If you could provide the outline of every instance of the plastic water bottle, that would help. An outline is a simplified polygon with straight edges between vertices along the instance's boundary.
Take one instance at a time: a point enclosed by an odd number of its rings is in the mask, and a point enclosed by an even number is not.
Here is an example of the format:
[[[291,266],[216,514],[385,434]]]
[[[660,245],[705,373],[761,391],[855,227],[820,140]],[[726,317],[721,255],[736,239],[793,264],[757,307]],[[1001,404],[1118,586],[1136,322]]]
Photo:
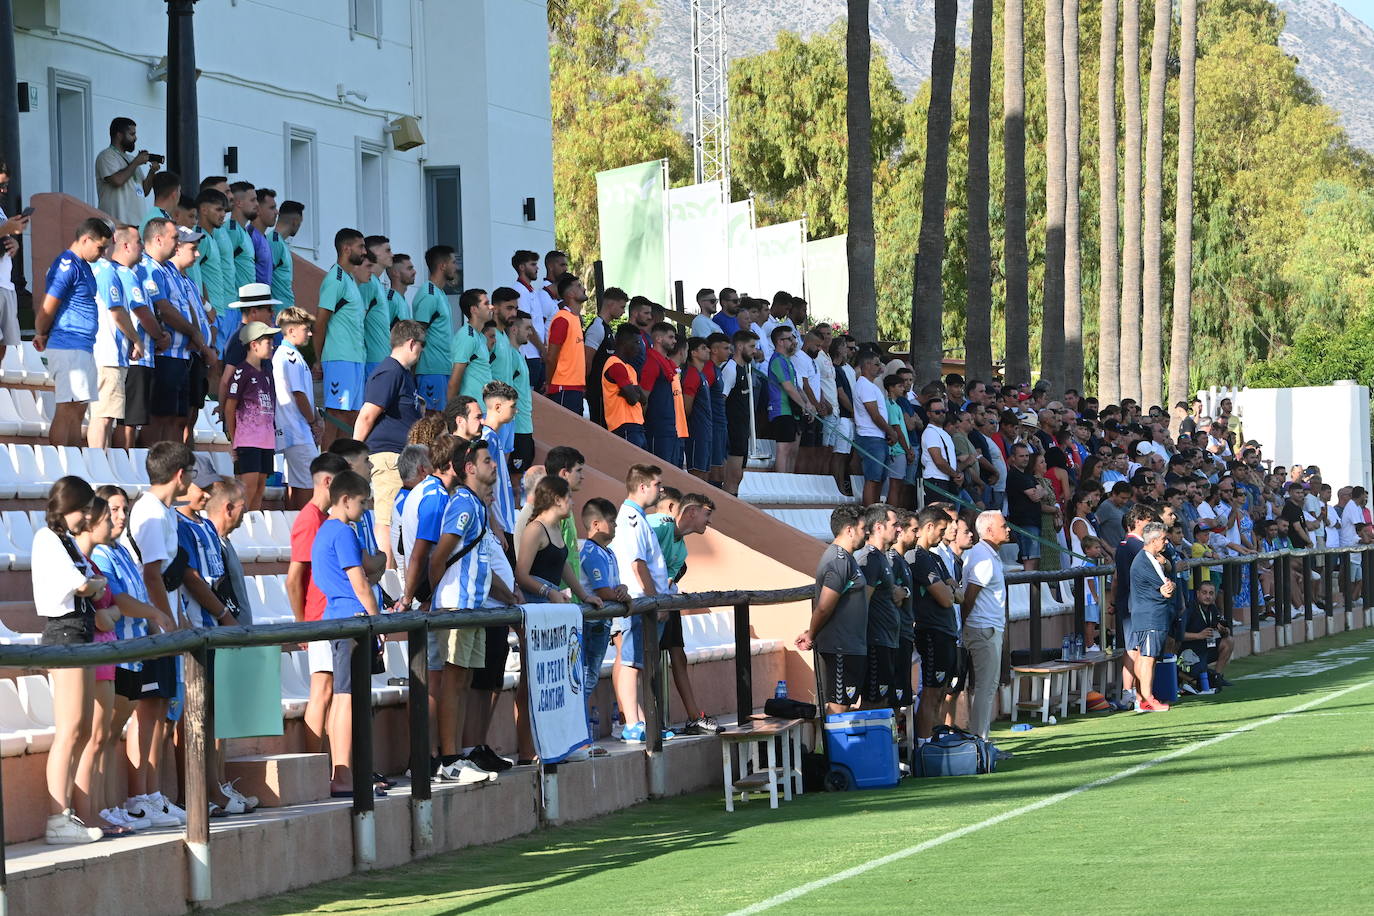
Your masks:
[[[599,724],[600,726],[599,710],[597,706],[593,705],[590,710],[588,719],[591,733],[594,738],[599,734]]]
[[[1067,635],[1063,637],[1061,656],[1064,659],[1073,659],[1073,640],[1072,636]]]
[[[1075,634],[1073,638],[1074,646],[1074,658],[1080,660],[1084,658],[1084,646],[1082,634]]]
[[[1210,688],[1208,671],[1204,670],[1200,675],[1199,679],[1200,681],[1200,688],[1203,693],[1207,692]]]
[[[618,725],[621,721],[621,716],[617,701],[613,700],[612,715],[612,726]]]
[[[1016,732],[1024,732],[1032,730],[1033,726],[1029,723],[1017,723],[1012,725],[1011,731]]]
[[[788,696],[788,689],[786,680],[779,680],[776,685],[774,696],[775,699],[786,699]]]

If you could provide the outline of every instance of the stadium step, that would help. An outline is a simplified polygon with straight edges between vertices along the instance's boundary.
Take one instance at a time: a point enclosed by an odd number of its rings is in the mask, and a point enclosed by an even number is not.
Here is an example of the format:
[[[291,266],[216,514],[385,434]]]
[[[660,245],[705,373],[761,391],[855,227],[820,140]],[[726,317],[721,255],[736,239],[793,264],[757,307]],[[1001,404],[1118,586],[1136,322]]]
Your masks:
[[[284,807],[312,802],[330,797],[329,782],[329,755],[322,753],[283,753],[285,754],[254,755],[231,758],[225,761],[225,776],[229,781],[238,780],[234,788],[245,795],[257,796],[262,807],[269,808]]]
[[[856,502],[856,498],[844,496],[831,476],[772,472],[745,471],[739,490],[739,498],[754,505],[783,506],[824,506],[833,507],[840,504]]]
[[[771,516],[806,534],[826,542],[832,539],[830,524],[831,509],[812,508],[792,509],[768,508],[764,510]]]

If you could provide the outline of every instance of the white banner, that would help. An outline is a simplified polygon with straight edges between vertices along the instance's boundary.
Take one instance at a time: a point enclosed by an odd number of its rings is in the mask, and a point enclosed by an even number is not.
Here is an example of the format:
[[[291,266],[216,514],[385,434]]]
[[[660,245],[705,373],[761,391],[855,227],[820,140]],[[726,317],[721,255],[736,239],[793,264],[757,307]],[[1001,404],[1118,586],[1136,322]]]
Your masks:
[[[797,220],[777,225],[757,228],[754,233],[757,255],[759,282],[756,295],[760,298],[771,300],[778,291],[783,290],[794,296],[806,297],[805,284],[805,247],[806,229],[804,220]]]
[[[739,293],[757,297],[761,296],[757,255],[754,233],[755,227],[755,215],[753,199],[729,203],[726,207],[728,242],[728,265],[729,285]]]
[[[589,744],[583,680],[582,634],[583,620],[578,604],[523,604],[527,669],[524,679],[529,695],[532,727],[537,755],[545,763],[558,763],[574,751]]]
[[[682,281],[684,289],[684,307],[687,314],[696,314],[695,299],[697,291],[702,288],[710,288],[716,291],[729,284],[729,258],[726,215],[723,184],[718,180],[668,190],[669,213],[670,281]]]
[[[805,246],[805,275],[809,313],[814,322],[837,322],[848,327],[848,283],[847,234],[828,238],[808,241]]]

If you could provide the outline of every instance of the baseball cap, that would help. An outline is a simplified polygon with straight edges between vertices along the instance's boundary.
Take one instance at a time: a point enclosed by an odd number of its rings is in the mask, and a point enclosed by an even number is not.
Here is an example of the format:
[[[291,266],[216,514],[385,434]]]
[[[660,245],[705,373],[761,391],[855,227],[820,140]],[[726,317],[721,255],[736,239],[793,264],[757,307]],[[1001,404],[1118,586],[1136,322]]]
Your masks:
[[[204,233],[192,228],[186,227],[178,227],[177,232],[177,243],[197,243],[204,237]]]
[[[1038,426],[1038,418],[1035,412],[1030,410],[1021,410],[1018,414],[1018,418],[1023,425]]]
[[[239,341],[246,345],[256,340],[266,337],[273,337],[280,332],[278,328],[272,327],[260,321],[253,321],[241,328],[239,332]]]

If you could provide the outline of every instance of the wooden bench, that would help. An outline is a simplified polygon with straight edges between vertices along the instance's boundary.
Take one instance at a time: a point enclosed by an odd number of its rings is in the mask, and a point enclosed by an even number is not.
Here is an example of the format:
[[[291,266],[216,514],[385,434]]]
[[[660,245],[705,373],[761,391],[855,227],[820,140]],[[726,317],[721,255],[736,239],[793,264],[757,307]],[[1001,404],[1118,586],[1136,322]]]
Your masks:
[[[1012,698],[1010,714],[1012,722],[1016,721],[1020,710],[1040,711],[1042,722],[1047,722],[1050,715],[1052,694],[1057,696],[1060,717],[1067,717],[1070,674],[1093,666],[1086,661],[1053,661],[1037,664],[1012,667]],[[1032,697],[1040,697],[1023,703],[1020,698],[1022,679],[1032,680]]]
[[[802,794],[800,764],[802,719],[784,719],[757,715],[741,725],[727,729],[720,734],[721,741],[725,805],[726,812],[734,811],[734,793],[740,793],[742,802],[747,802],[751,792],[760,792],[767,786],[771,808],[777,808],[781,788],[784,800],[791,801],[794,793]],[[766,767],[760,767],[759,744],[766,744]],[[778,762],[778,738],[782,738],[782,762]],[[740,778],[734,777],[737,762]]]
[[[1070,674],[1069,698],[1077,701],[1080,714],[1087,713],[1087,694],[1096,689],[1105,696],[1110,694],[1116,681],[1117,663],[1125,653],[1119,650],[1111,652],[1097,652],[1087,653],[1084,658],[1076,661],[1078,669]],[[1101,672],[1099,689],[1099,671]]]

